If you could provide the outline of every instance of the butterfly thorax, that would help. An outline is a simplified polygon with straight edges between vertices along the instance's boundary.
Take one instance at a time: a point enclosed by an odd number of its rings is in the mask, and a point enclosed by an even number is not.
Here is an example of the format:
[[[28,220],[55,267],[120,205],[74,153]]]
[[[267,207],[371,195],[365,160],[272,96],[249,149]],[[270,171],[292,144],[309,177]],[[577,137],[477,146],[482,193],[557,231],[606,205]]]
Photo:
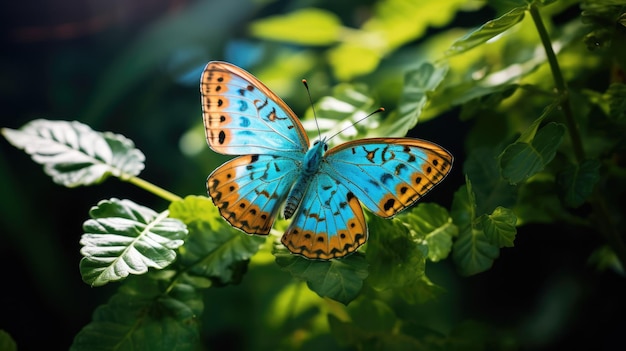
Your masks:
[[[324,139],[315,142],[313,146],[308,150],[303,159],[301,170],[298,178],[288,195],[284,211],[284,216],[286,220],[292,217],[302,200],[303,196],[305,195],[314,176],[318,171],[322,162],[323,156],[328,147]]]

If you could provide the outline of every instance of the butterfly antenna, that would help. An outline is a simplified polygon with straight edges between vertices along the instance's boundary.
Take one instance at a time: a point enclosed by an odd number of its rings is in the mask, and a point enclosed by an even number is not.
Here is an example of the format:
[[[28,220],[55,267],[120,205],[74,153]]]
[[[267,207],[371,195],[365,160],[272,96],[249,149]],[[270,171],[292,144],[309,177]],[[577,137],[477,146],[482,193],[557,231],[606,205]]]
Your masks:
[[[318,136],[321,141],[321,131],[319,126],[315,109],[310,92],[308,84],[306,80],[307,79],[302,79],[302,82],[305,87],[312,110],[314,115],[314,119],[317,127],[318,132]]]
[[[327,140],[329,140],[340,134],[364,120],[378,113],[383,112],[386,110],[382,107],[378,108],[378,109],[364,117],[356,121],[350,125],[344,128],[338,132],[329,137]]]

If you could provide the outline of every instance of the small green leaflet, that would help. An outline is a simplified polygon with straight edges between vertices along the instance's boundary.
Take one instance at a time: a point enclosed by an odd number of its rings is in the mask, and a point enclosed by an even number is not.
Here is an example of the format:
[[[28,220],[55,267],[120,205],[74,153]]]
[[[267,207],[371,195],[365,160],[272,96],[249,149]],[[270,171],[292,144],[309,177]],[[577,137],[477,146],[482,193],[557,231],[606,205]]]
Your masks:
[[[411,233],[415,233],[415,237],[421,240],[424,240],[428,248],[428,259],[435,262],[445,259],[451,250],[452,244],[452,238],[458,235],[458,227],[454,225],[448,212],[445,208],[434,203],[421,203],[405,215],[397,217],[406,223],[404,224],[410,229]]]
[[[507,30],[523,20],[526,10],[526,6],[514,8],[505,14],[498,18],[487,22],[479,28],[472,32],[470,32],[462,38],[456,41],[446,52],[446,56],[452,56],[464,52],[484,43]]]
[[[9,142],[29,154],[35,162],[43,165],[45,173],[52,177],[55,183],[68,187],[74,187],[101,183],[110,175],[124,178],[138,175],[143,170],[145,157],[141,151],[135,148],[133,142],[121,135],[108,132],[104,133],[94,131],[88,126],[76,121],[54,121],[39,119],[28,123],[18,130],[3,128],[2,132]]]
[[[175,202],[170,205],[170,215],[184,221],[189,231],[189,235],[184,245],[180,249],[181,264],[185,266],[189,274],[194,276],[208,278],[215,284],[229,284],[236,283],[240,280],[249,260],[259,249],[266,239],[262,236],[246,234],[230,226],[226,221],[222,220],[217,209],[208,197],[194,196],[188,196],[184,200]]]
[[[600,161],[593,159],[586,160],[579,164],[569,166],[558,175],[558,184],[566,205],[574,208],[582,205],[591,194],[596,184],[600,178]]]
[[[159,214],[149,208],[141,206],[129,200],[121,200],[113,198],[109,200],[103,200],[90,210],[90,219],[85,222],[83,226],[84,233],[79,241],[82,246],[81,253],[84,257],[80,260],[80,270],[84,281],[93,286],[100,286],[112,281],[124,279],[130,274],[144,274],[151,268],[162,269],[172,263],[176,257],[175,249],[182,245],[187,232],[185,225],[179,220],[167,217],[167,211]]]
[[[327,297],[346,305],[357,297],[363,285],[363,281],[368,275],[367,268],[368,264],[363,255],[357,252],[347,257],[340,259],[334,259],[327,261],[320,261],[310,260],[290,254],[282,245],[276,244],[275,251],[276,262],[284,270],[289,272],[295,277],[306,281],[308,287],[322,297]]]

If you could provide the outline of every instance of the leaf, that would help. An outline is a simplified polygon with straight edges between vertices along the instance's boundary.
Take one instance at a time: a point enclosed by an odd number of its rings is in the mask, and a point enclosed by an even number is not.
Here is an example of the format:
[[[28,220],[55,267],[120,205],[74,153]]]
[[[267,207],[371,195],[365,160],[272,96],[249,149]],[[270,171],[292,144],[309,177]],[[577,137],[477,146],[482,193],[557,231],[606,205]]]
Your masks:
[[[188,196],[184,200],[173,202],[170,206],[170,213],[172,217],[179,218],[185,222],[189,231],[189,235],[185,243],[180,250],[181,263],[185,266],[190,274],[208,278],[218,284],[229,284],[236,283],[240,280],[250,258],[258,251],[260,246],[265,242],[266,237],[246,234],[231,227],[226,221],[222,220],[217,209],[208,197],[194,196]]]
[[[552,122],[538,130],[531,144],[519,141],[508,146],[500,156],[500,163],[502,170],[502,176],[512,184],[518,183],[526,179],[544,169],[549,162],[553,159],[565,133],[565,126]]]
[[[167,211],[159,214],[148,208],[136,204],[129,200],[121,200],[114,198],[108,200],[103,200],[90,210],[90,219],[83,224],[84,233],[79,243],[83,246],[80,253],[84,256],[80,262],[80,270],[84,281],[93,286],[100,286],[112,281],[120,280],[131,274],[145,274],[150,267],[160,269],[164,268],[173,262],[176,257],[175,249],[182,245],[187,232],[183,223],[176,219],[167,218]]]
[[[252,34],[258,38],[265,39],[274,40],[303,45],[329,45],[334,43],[339,40],[342,28],[341,20],[332,12],[314,8],[304,8],[290,13],[286,15],[278,15],[264,18],[253,22],[250,28]]]
[[[501,149],[496,147],[477,147],[470,152],[463,166],[463,171],[471,181],[473,194],[475,194],[476,210],[478,214],[489,213],[499,206],[503,206],[507,207],[515,205],[516,201],[516,187],[512,185],[500,176],[500,170],[497,155]]]
[[[349,306],[348,311],[354,324],[360,329],[366,332],[391,332],[396,322],[397,318],[392,309],[382,301],[369,299],[360,299]]]
[[[513,247],[516,233],[516,223],[517,219],[512,210],[504,207],[497,207],[492,214],[481,216],[479,221],[487,239],[491,244],[500,248],[505,247]]]
[[[482,230],[467,226],[461,230],[460,234],[453,247],[453,258],[461,274],[469,276],[488,270],[492,266],[493,262],[499,255],[499,251],[498,247],[490,243]]]
[[[626,85],[624,84],[613,83],[607,90],[605,94],[608,100],[609,112],[609,117],[614,121],[622,122],[622,121],[626,120]]]
[[[39,119],[28,123],[18,130],[4,128],[2,132],[9,142],[28,153],[34,161],[44,166],[44,171],[53,178],[55,183],[69,187],[101,183],[109,176],[124,177],[137,176],[144,167],[143,162],[145,158],[142,152],[134,147],[133,142],[121,135],[110,133],[95,132],[88,126],[76,121],[54,121]]]
[[[467,51],[479,45],[484,43],[507,30],[523,20],[527,8],[525,6],[513,8],[505,14],[498,18],[487,22],[479,28],[469,33],[462,38],[456,41],[445,53],[448,57]]]
[[[434,262],[444,259],[448,256],[452,246],[452,238],[458,235],[458,227],[452,223],[452,219],[446,209],[434,203],[421,203],[405,215],[398,216],[398,219],[405,221],[405,223],[412,231],[416,233],[417,238],[423,238],[427,245],[428,249],[428,258]]]
[[[425,62],[416,69],[411,70],[406,73],[404,79],[404,84],[397,111],[386,118],[384,123],[378,130],[379,135],[401,137],[405,136],[417,123],[420,116],[430,97],[430,94],[436,89],[446,76],[448,69],[447,65],[440,64],[436,66],[430,63]]]
[[[402,220],[404,216],[389,220],[373,217],[369,220],[370,230],[370,236],[366,256],[370,266],[370,275],[367,282],[374,288],[381,291],[390,289],[397,293],[409,303],[423,302],[435,297],[441,292],[441,288],[432,283],[425,274],[426,260],[429,248],[424,244],[424,238],[409,232],[407,225]]]
[[[346,305],[356,298],[362,287],[363,281],[368,275],[367,268],[368,264],[363,255],[359,253],[355,253],[341,259],[334,259],[327,261],[320,261],[308,260],[299,256],[290,254],[284,247],[278,246],[275,250],[276,263],[285,271],[290,272],[292,276],[307,282],[307,287],[322,297],[327,297]]]
[[[600,179],[600,162],[596,159],[584,160],[582,163],[569,166],[558,175],[558,181],[557,181],[566,205],[574,208],[582,205],[592,193],[595,186]]]
[[[455,224],[460,228],[471,225],[476,216],[476,202],[474,193],[472,187],[472,183],[466,175],[466,184],[462,186],[455,192],[451,209],[451,216]]]
[[[17,345],[15,341],[11,336],[11,335],[4,330],[0,328],[0,350],[9,351],[17,351]]]
[[[201,314],[203,309],[202,297],[192,286],[181,283],[171,285],[142,276],[135,279],[129,279],[106,304],[98,307],[93,314],[92,321],[76,335],[71,350],[183,350],[196,349],[200,346],[199,327],[197,316]]]
[[[380,128],[379,122],[374,118],[368,118],[356,124],[355,123],[370,114],[375,110],[375,100],[372,98],[368,88],[364,85],[340,84],[333,88],[332,95],[322,97],[315,105],[315,110],[318,115],[316,123],[313,117],[313,109],[309,110],[307,114],[307,119],[303,124],[305,129],[315,133],[309,136],[317,138],[317,127],[318,124],[323,136],[327,137],[337,134],[333,139],[336,144],[340,143],[356,137],[363,137],[369,133],[374,129]]]

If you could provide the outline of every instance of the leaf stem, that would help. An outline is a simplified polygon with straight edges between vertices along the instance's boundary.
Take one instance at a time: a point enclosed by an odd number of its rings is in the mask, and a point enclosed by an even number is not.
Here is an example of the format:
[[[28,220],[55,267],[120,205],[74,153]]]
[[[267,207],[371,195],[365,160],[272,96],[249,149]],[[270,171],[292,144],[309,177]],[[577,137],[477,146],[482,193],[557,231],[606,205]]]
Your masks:
[[[573,114],[568,89],[559,66],[557,59],[552,47],[551,41],[540,15],[538,7],[534,4],[531,4],[529,10],[536,27],[546,54],[547,59],[551,69],[557,93],[560,99],[560,106],[564,114],[565,120],[572,144],[575,157],[577,162],[580,163],[586,158],[581,135]],[[607,205],[604,198],[600,192],[597,185],[594,189],[589,201],[595,214],[598,230],[603,235],[618,257],[623,267],[626,267],[626,246],[619,231],[615,228]]]
[[[171,202],[179,201],[183,198],[151,183],[138,177],[134,176],[130,176],[122,175],[120,178],[121,180],[126,181],[139,187],[158,196]]]

